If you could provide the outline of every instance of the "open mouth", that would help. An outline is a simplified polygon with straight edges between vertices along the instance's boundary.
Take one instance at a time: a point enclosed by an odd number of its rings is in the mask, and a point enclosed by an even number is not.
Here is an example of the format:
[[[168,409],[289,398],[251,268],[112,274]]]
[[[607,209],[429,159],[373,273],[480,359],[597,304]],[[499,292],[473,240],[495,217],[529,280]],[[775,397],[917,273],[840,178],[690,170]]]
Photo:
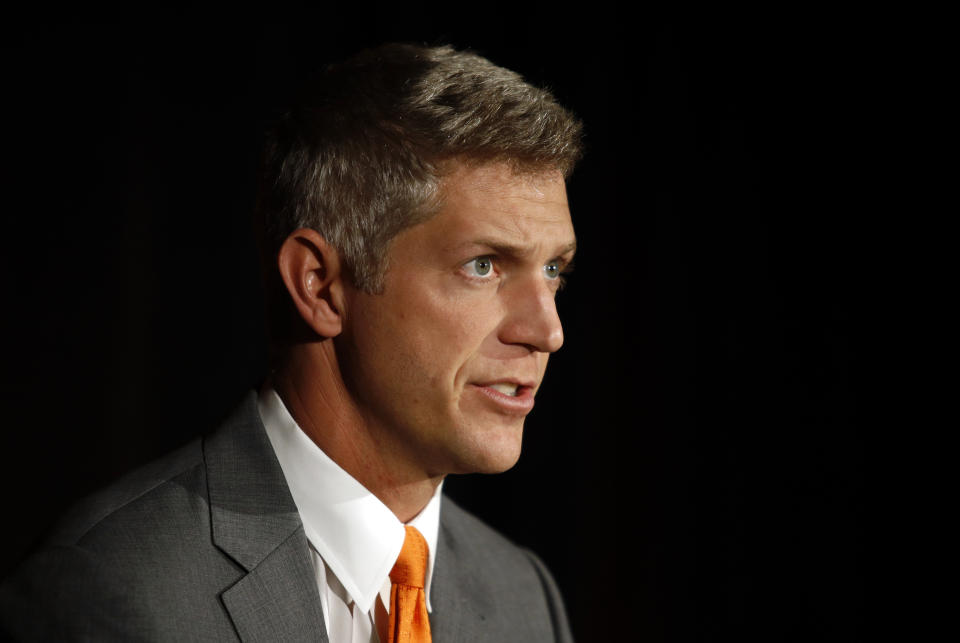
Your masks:
[[[534,407],[534,399],[535,387],[530,385],[511,382],[500,381],[484,384],[473,385],[502,412],[514,415],[526,415]]]
[[[490,384],[489,387],[505,395],[515,397],[518,395],[519,385],[508,383],[496,383],[494,384]]]

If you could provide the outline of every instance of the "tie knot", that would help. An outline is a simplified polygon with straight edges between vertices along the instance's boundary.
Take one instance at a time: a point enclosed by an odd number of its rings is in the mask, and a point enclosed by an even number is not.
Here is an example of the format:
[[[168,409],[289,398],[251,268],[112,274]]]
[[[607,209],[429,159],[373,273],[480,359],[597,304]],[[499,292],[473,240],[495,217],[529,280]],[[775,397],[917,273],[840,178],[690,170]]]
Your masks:
[[[415,528],[409,525],[405,526],[406,534],[402,549],[390,574],[391,583],[419,588],[424,588],[428,557],[428,546],[422,534]]]

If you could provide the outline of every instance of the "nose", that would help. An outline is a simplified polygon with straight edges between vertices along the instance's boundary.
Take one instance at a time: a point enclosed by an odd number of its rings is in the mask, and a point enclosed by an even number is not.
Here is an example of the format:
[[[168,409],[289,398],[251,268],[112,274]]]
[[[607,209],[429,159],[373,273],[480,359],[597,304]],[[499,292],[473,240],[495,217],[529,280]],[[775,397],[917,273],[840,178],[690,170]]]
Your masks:
[[[551,353],[560,349],[564,340],[562,325],[557,312],[554,289],[542,277],[533,279],[515,290],[507,302],[508,308],[506,319],[501,327],[500,338],[503,343],[524,345],[535,351]]]

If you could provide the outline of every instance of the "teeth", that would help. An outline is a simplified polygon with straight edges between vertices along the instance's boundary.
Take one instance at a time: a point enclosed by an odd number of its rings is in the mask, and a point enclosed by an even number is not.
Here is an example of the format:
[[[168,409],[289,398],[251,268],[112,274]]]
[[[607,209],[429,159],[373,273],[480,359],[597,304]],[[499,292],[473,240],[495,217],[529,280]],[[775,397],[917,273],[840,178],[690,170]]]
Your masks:
[[[491,383],[490,387],[506,395],[512,396],[516,397],[518,387],[516,384],[500,383],[492,384]]]

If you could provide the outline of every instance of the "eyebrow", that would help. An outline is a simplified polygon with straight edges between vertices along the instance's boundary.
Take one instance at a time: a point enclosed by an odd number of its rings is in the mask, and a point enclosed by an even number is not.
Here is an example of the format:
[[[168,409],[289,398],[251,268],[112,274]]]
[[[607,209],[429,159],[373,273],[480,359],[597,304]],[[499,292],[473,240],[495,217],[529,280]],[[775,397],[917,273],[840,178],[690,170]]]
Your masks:
[[[450,250],[453,251],[472,246],[483,246],[489,248],[498,254],[517,257],[528,253],[530,251],[526,248],[512,243],[494,239],[478,239],[464,242],[451,247]],[[577,246],[576,239],[560,249],[555,256],[560,257],[569,253],[575,253]]]

